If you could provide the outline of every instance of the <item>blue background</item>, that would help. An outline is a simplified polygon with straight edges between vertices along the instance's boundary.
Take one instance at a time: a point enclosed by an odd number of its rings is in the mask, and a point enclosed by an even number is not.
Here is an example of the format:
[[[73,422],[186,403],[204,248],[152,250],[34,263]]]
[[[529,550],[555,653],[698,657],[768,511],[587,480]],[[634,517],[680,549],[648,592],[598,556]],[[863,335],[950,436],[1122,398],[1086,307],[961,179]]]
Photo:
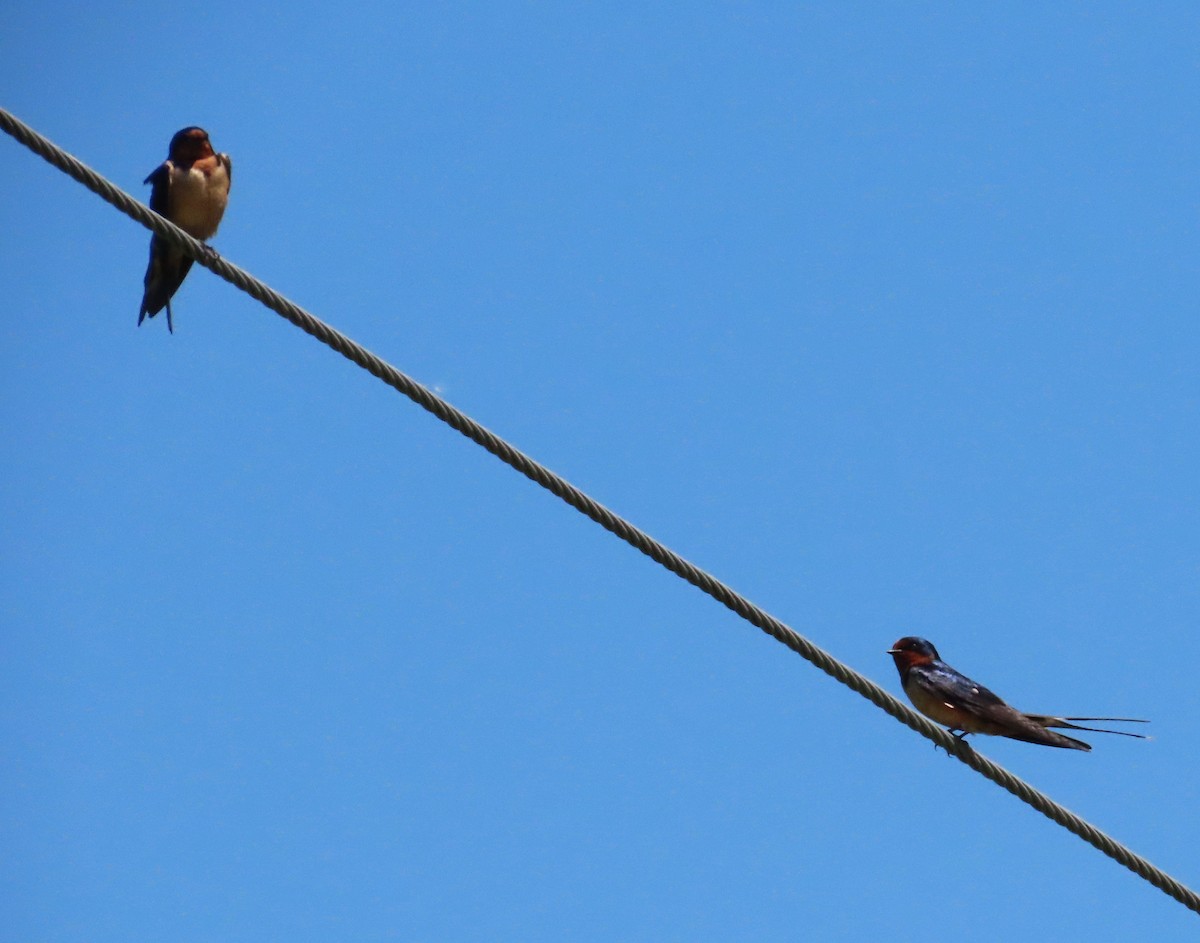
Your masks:
[[[1152,717],[1154,742],[1092,736],[1092,755],[987,739],[978,748],[1194,887],[1200,886],[1196,664],[1200,663],[1200,347],[1198,13],[1194,4],[470,5],[213,3],[199,5],[19,3],[7,11],[0,41],[0,90],[14,113],[138,197],[176,129],[199,123],[234,160],[233,194],[215,247],[887,687],[900,690],[886,648],[901,634],[929,636],[948,660],[1026,710]],[[3,460],[1,902],[9,940],[841,940],[1194,939],[1196,916],[985,781],[211,274],[196,267],[175,299],[176,336],[160,318],[135,329],[149,234],[8,138],[0,140]]]

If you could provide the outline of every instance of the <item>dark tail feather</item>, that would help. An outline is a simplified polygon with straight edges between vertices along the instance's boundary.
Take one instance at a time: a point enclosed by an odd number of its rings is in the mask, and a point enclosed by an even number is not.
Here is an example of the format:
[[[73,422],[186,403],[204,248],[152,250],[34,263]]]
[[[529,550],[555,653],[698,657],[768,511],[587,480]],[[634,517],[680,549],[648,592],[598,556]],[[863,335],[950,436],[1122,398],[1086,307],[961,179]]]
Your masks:
[[[173,333],[172,316],[170,301],[181,285],[192,265],[192,259],[175,252],[154,238],[151,244],[150,259],[144,280],[145,289],[140,310],[138,325],[148,316],[152,318],[165,307],[167,310],[169,331]]]
[[[1152,739],[1148,736],[1124,731],[1084,726],[1074,723],[1074,721],[1148,723],[1147,720],[1128,718],[1100,717],[1057,717],[1045,715],[1026,715],[1031,719],[1043,726],[1049,728],[1063,728],[1118,735],[1141,739]]]
[[[1009,738],[1051,747],[1080,750],[1087,752],[1091,751],[1091,746],[1084,742],[1047,729],[1036,715],[1031,715],[1027,718],[1034,723],[1027,727],[1013,727],[1000,734]],[[1047,718],[1054,721],[1058,718]]]
[[[1060,734],[1055,734],[1056,738],[1067,742],[1064,744],[1052,744],[1056,746],[1070,748],[1090,752],[1092,748],[1090,745],[1082,741]],[[1079,728],[1083,730],[1088,728]]]

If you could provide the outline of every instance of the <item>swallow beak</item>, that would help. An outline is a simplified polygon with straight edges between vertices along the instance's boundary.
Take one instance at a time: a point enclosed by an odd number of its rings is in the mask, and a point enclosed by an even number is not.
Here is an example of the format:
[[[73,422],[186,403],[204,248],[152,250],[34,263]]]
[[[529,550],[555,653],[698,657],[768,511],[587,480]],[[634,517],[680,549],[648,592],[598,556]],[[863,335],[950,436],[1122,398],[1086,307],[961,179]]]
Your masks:
[[[885,652],[892,655],[900,653],[900,650],[896,649],[890,649]]]

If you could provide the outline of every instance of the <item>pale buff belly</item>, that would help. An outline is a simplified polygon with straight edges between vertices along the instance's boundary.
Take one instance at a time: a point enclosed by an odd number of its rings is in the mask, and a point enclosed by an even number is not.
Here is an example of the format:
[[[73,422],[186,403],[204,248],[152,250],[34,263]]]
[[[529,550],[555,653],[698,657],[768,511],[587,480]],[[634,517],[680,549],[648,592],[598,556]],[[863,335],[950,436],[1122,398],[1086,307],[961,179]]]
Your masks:
[[[195,238],[203,240],[211,237],[216,233],[227,204],[230,181],[224,167],[219,165],[208,174],[195,167],[191,167],[185,172],[176,172],[171,179],[170,204],[170,216],[178,226]]]
[[[951,729],[990,734],[992,726],[975,715],[950,704],[944,698],[930,692],[917,684],[910,684],[905,691],[914,705],[921,713],[938,723]]]

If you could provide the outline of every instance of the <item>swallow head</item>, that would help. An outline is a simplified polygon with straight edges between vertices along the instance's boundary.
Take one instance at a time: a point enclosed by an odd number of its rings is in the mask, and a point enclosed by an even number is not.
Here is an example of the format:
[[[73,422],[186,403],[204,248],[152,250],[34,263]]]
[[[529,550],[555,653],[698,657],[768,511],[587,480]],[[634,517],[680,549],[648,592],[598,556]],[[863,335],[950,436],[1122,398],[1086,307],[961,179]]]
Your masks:
[[[901,638],[895,642],[888,652],[893,658],[897,668],[902,674],[912,667],[931,663],[941,659],[933,644],[924,638],[910,636]]]
[[[196,161],[214,154],[207,132],[202,128],[191,126],[178,131],[172,138],[169,148],[169,159],[176,164],[190,164]]]

